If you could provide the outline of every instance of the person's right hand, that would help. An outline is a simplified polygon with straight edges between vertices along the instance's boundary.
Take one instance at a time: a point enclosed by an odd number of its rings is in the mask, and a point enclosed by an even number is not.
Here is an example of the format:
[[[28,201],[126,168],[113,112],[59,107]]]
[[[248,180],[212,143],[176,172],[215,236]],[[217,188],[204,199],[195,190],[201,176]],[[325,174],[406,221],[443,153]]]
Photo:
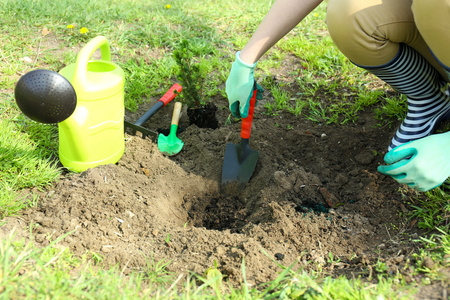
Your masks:
[[[232,65],[230,73],[226,82],[226,92],[228,97],[230,112],[237,118],[241,117],[245,119],[248,115],[249,107],[249,101],[253,93],[253,88],[255,80],[254,75],[254,71],[257,63],[252,64],[248,64],[242,61],[239,56],[240,52],[236,52],[236,59]],[[257,84],[257,94],[256,99],[261,101],[262,97],[263,89]]]

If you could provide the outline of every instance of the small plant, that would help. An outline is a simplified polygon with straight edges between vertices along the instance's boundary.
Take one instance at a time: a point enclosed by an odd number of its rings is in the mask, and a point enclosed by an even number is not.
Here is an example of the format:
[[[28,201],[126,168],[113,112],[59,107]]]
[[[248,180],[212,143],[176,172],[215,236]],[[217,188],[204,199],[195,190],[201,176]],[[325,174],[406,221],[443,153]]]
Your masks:
[[[209,128],[214,129],[218,128],[218,122],[215,116],[217,110],[217,106],[204,96],[203,89],[205,84],[206,72],[206,66],[199,63],[195,62],[194,56],[191,45],[188,40],[183,40],[177,50],[175,50],[173,56],[178,66],[177,78],[183,87],[180,97],[180,101],[187,106],[187,114],[191,125],[194,124],[201,128]]]
[[[201,278],[204,282],[212,287],[216,294],[217,299],[222,299],[222,292],[223,288],[222,283],[224,276],[218,269],[218,265],[216,260],[214,260],[214,267],[210,267],[206,272],[206,278]]]
[[[79,39],[81,41],[86,41],[90,38],[92,38],[92,36],[89,32],[91,31],[89,29],[85,27],[81,27],[80,29],[77,29],[77,24],[73,23],[74,24],[68,24],[65,28],[65,33],[72,37]]]
[[[389,269],[387,265],[385,265],[387,264],[381,261],[382,260],[377,260],[377,262],[375,266],[375,270],[379,273],[384,273]]]
[[[225,122],[225,126],[230,125],[232,122],[232,116],[233,115],[229,114]]]
[[[99,263],[103,262],[103,257],[102,255],[95,252],[91,252],[91,257],[95,264],[99,264]]]
[[[199,65],[194,62],[194,56],[190,44],[188,40],[183,40],[180,45],[179,49],[175,50],[173,56],[179,68],[177,75],[177,77],[183,87],[181,94],[181,102],[185,104],[190,108],[202,106],[205,102],[202,96],[203,94],[203,88],[205,77]]]
[[[164,240],[167,246],[170,247],[171,247],[170,238],[170,234],[167,234],[166,238]]]
[[[328,256],[329,256],[327,260],[329,264],[333,265],[339,263],[340,261],[340,259],[338,259],[336,260],[333,254],[331,253],[333,252],[329,252]]]
[[[170,263],[165,261],[164,259],[160,261],[155,261],[153,253],[151,253],[150,257],[146,257],[143,253],[143,255],[146,260],[146,267],[143,268],[144,279],[151,283],[162,284],[166,284],[173,281],[173,273],[172,273],[166,269]]]

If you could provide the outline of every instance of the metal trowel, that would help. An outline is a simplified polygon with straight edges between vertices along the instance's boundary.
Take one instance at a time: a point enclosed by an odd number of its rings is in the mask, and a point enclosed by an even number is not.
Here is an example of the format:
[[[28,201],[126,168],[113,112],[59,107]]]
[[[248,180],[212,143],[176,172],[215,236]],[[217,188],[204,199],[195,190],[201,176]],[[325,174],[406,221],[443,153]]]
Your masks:
[[[248,181],[249,181],[256,167],[259,156],[259,152],[250,148],[249,141],[251,134],[251,129],[256,98],[257,91],[255,82],[253,94],[250,100],[250,104],[248,116],[242,119],[241,128],[241,142],[237,144],[228,143],[226,147],[222,171],[222,186],[226,186],[234,183],[238,185],[239,189],[243,189]]]

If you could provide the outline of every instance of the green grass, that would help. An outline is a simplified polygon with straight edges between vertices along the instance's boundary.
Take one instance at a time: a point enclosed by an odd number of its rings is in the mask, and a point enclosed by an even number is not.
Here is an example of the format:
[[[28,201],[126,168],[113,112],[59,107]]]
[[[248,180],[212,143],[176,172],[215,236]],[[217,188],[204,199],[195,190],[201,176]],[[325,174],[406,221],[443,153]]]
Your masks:
[[[30,298],[75,299],[83,298],[94,299],[233,299],[374,299],[379,296],[391,299],[408,299],[403,289],[392,289],[396,285],[394,280],[380,277],[377,286],[358,279],[350,281],[343,277],[335,278],[323,277],[318,273],[309,274],[300,270],[294,272],[294,265],[287,268],[281,267],[278,278],[259,287],[251,287],[247,285],[244,277],[242,287],[232,287],[227,284],[222,273],[213,267],[203,275],[181,275],[177,277],[166,269],[168,263],[154,261],[151,257],[147,259],[147,267],[127,275],[117,268],[101,269],[95,254],[89,253],[81,257],[76,257],[65,248],[58,246],[58,241],[62,240],[64,236],[53,239],[48,237],[50,244],[43,248],[37,248],[30,243],[15,239],[13,231],[7,238],[0,240],[0,299],[26,299]],[[245,259],[242,265],[243,274],[245,274]]]
[[[55,162],[50,159],[57,149],[56,135],[53,126],[43,126],[27,119],[18,114],[12,99],[5,96],[0,104],[0,177],[0,217],[2,218],[13,214],[30,205],[30,199],[25,199],[19,195],[19,191],[25,188],[41,188],[49,184],[59,178],[60,174]]]
[[[418,227],[430,231],[432,231],[438,228],[442,231],[449,233],[450,231],[450,195],[440,189],[435,189],[426,193],[427,197],[425,198],[419,198],[412,200],[411,206],[415,208],[415,213],[410,217],[419,219]]]
[[[197,61],[206,74],[205,96],[225,95],[224,83],[236,51],[243,47],[273,2],[256,0],[216,1],[176,0],[172,1],[104,0],[93,1],[83,0],[46,1],[42,0],[0,0],[0,8],[4,13],[0,28],[0,219],[37,204],[35,198],[23,198],[20,193],[23,189],[44,188],[59,179],[60,171],[51,158],[57,155],[57,135],[55,126],[38,124],[23,117],[14,102],[13,89],[20,76],[35,68],[45,68],[57,71],[75,60],[77,49],[95,36],[104,35],[110,43],[113,60],[122,67],[127,76],[125,106],[133,112],[150,98],[168,89],[178,69],[172,54],[184,38],[190,41]],[[293,266],[287,267],[280,266],[280,274],[276,280],[257,287],[245,285],[245,261],[242,268],[244,285],[231,288],[217,269],[195,276],[176,277],[166,270],[167,262],[156,262],[149,258],[147,267],[127,275],[117,268],[102,268],[102,257],[94,252],[79,258],[58,245],[58,241],[48,237],[51,245],[40,249],[11,236],[0,241],[0,299],[21,298],[46,298],[61,299],[80,298],[103,299],[130,298],[189,299],[330,299],[408,299],[412,291],[396,277],[388,277],[383,270],[382,262],[375,266],[381,275],[376,286],[361,279],[332,278],[321,272],[307,273]],[[356,122],[360,111],[372,109],[381,127],[403,118],[406,112],[405,98],[386,93],[386,87],[371,75],[356,67],[338,51],[327,34],[324,21],[325,9],[324,3],[265,55],[258,64],[256,75],[258,80],[273,100],[265,103],[265,113],[275,115],[284,111],[320,123],[334,123],[343,124]],[[449,199],[446,193],[437,190],[412,200],[415,209],[409,217],[418,219],[420,227],[434,234],[421,240],[424,246],[417,256],[415,268],[419,272],[427,274],[433,279],[439,280],[439,268],[432,270],[423,269],[422,262],[428,257],[444,263],[450,254]],[[300,62],[291,73],[285,74],[286,82],[273,79],[273,69],[278,68],[285,55],[295,56]],[[58,43],[50,43],[42,38],[47,30],[58,38]],[[89,31],[84,34],[79,31],[84,27]]]
[[[349,122],[353,123],[357,121],[359,112],[372,108],[381,103],[387,98],[387,105],[383,105],[381,109],[377,110],[377,117],[382,125],[389,123],[406,114],[406,105],[393,105],[398,99],[391,100],[387,97],[385,87],[374,88],[374,83],[380,83],[374,76],[352,64],[337,48],[331,39],[326,33],[326,27],[323,22],[325,11],[319,8],[315,13],[309,15],[302,24],[288,34],[288,38],[279,42],[276,49],[270,52],[267,59],[263,59],[258,65],[261,72],[267,76],[264,81],[264,87],[270,90],[275,99],[274,103],[267,103],[266,107],[269,113],[275,114],[279,111],[287,111],[297,115],[302,114],[308,119],[315,122],[328,124],[333,123],[344,124]],[[286,52],[299,58],[301,66],[296,69],[295,73],[289,74],[290,81],[288,84],[295,92],[288,92],[270,77],[270,68],[278,68]],[[284,90],[281,96],[279,92],[280,88]]]

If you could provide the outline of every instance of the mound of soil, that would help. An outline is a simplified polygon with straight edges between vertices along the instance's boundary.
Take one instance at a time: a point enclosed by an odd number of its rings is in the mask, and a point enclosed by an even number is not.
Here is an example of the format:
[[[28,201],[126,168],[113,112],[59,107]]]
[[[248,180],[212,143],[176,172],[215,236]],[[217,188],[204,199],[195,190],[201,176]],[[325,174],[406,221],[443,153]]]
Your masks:
[[[78,174],[67,173],[52,187],[42,193],[38,206],[29,210],[3,227],[3,232],[21,223],[25,230],[29,223],[39,224],[33,230],[36,243],[48,244],[48,236],[56,237],[73,232],[60,243],[80,255],[90,251],[101,255],[106,266],[118,264],[127,272],[145,266],[149,257],[170,262],[169,270],[178,273],[202,272],[215,265],[233,284],[242,281],[242,261],[245,256],[245,269],[248,282],[255,285],[275,279],[281,271],[279,264],[288,266],[298,261],[296,268],[322,268],[331,274],[368,277],[373,274],[369,266],[379,259],[385,261],[392,275],[398,271],[409,273],[402,267],[418,247],[411,238],[418,237],[415,221],[402,219],[399,213],[409,211],[404,199],[410,190],[402,190],[395,181],[377,172],[376,168],[380,163],[395,129],[378,128],[372,112],[363,112],[355,125],[321,125],[284,113],[274,116],[265,115],[263,105],[257,105],[255,112],[250,147],[260,153],[258,164],[250,181],[243,190],[221,188],[221,174],[226,144],[240,142],[240,123],[225,124],[228,117],[227,100],[219,96],[213,101],[219,108],[216,112],[218,127],[214,129],[190,125],[186,112],[182,115],[178,136],[185,144],[179,155],[168,157],[162,155],[154,141],[126,134],[126,152],[117,164],[100,166]],[[173,104],[172,102],[143,125],[152,130],[169,129]],[[138,112],[125,116],[128,121],[136,121],[153,103],[149,103]],[[421,281],[410,274],[405,274],[408,281]],[[329,252],[334,255],[334,263],[329,262]]]

